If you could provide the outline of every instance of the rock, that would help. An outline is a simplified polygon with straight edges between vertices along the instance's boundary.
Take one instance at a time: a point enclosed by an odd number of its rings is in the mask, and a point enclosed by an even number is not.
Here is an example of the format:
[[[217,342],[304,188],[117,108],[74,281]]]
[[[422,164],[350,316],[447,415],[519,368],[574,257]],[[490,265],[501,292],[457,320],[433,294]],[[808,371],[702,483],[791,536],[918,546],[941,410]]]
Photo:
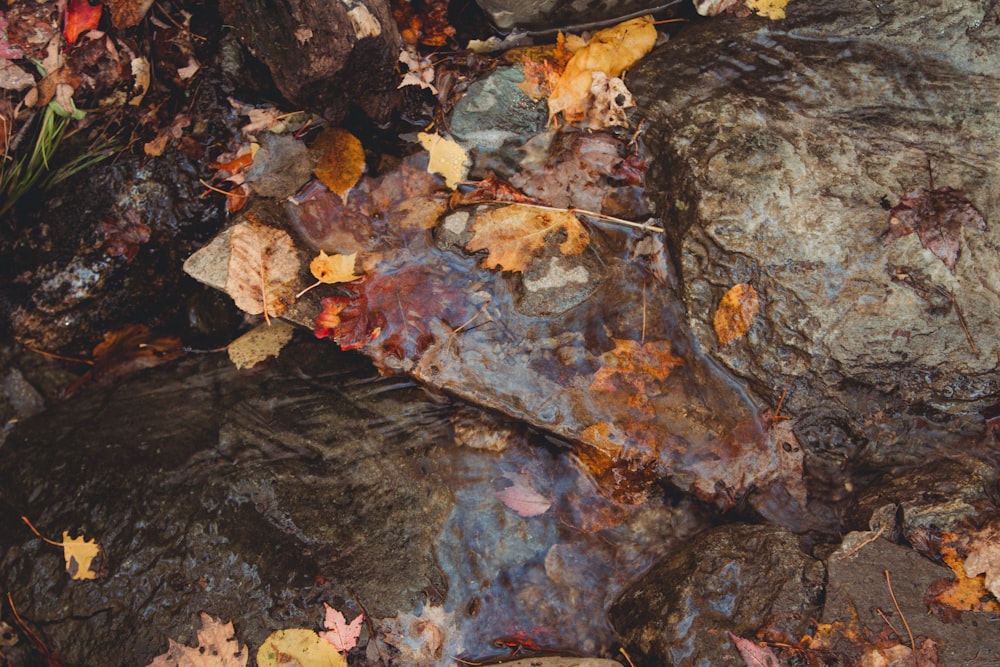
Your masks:
[[[742,659],[726,633],[750,637],[765,624],[795,641],[806,632],[810,619],[820,611],[825,575],[823,565],[802,552],[795,536],[783,529],[771,526],[731,525],[712,529],[699,535],[657,563],[617,599],[608,613],[624,647],[637,665],[670,665],[674,667],[701,665],[744,665]]]
[[[1000,30],[988,2],[932,5],[912,0],[877,6],[842,0],[823,0],[789,8],[787,21],[719,18],[693,25],[632,68],[627,81],[651,127],[645,139],[653,156],[649,188],[662,193],[671,256],[680,273],[688,320],[701,346],[773,405],[790,381],[785,413],[799,417],[796,432],[808,450],[851,451],[858,443],[876,442],[884,462],[896,455],[918,460],[950,433],[982,427],[976,411],[1000,393],[995,361],[1000,350],[1000,278],[994,267],[1000,239],[1000,181],[996,174],[1000,143],[1000,53],[995,48]],[[885,245],[889,207],[914,190],[929,187],[928,164],[936,187],[960,188],[991,223],[986,230],[962,229],[960,254],[954,274],[912,234]],[[762,298],[762,309],[746,338],[728,347],[718,346],[711,321],[722,295],[734,284],[751,280]],[[941,421],[940,433],[918,419]]]
[[[320,0],[297,0],[287,3],[226,0],[220,3],[220,11],[226,23],[234,26],[242,41],[252,54],[267,65],[277,87],[288,100],[335,123],[343,119],[352,106],[359,108],[370,118],[378,122],[386,122],[395,103],[399,78],[395,70],[401,46],[400,35],[387,3],[382,0],[351,0],[343,2],[324,2]]]
[[[478,5],[485,11],[497,28],[504,30],[512,29],[580,31],[593,28],[597,24],[611,23],[629,16],[662,11],[679,5],[677,1],[626,0],[613,2],[606,0],[544,0],[540,2],[527,0],[476,0]]]

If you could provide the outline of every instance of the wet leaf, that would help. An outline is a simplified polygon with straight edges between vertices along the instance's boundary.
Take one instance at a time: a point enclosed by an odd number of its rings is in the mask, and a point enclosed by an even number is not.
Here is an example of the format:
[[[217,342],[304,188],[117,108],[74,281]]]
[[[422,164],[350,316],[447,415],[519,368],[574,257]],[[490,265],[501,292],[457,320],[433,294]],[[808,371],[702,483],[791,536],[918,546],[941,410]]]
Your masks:
[[[226,289],[238,307],[250,314],[264,314],[266,319],[281,316],[294,301],[295,285],[299,278],[300,262],[291,237],[285,232],[251,220],[234,225],[230,242],[231,250],[227,276]]]
[[[419,615],[400,613],[396,617],[382,620],[379,624],[384,636],[379,640],[399,650],[398,665],[426,665],[441,664],[443,659],[449,659],[462,653],[465,647],[462,642],[462,634],[457,628],[453,612],[445,612],[443,607],[426,605]]]
[[[469,158],[464,148],[455,141],[436,134],[420,133],[418,137],[421,144],[428,152],[430,157],[427,172],[442,175],[448,187],[454,189],[466,176],[470,162]]]
[[[245,667],[249,658],[249,652],[246,646],[241,646],[236,636],[232,622],[224,623],[203,612],[201,616],[201,628],[197,631],[198,647],[188,647],[168,638],[168,651],[156,657],[147,667]]]
[[[145,368],[150,368],[184,356],[181,340],[173,336],[157,334],[145,325],[131,324],[121,329],[105,333],[102,342],[96,345],[92,352],[93,364],[90,370],[68,389],[66,393],[71,394],[81,387],[87,385],[103,386],[116,379]]]
[[[728,290],[721,300],[714,317],[714,327],[720,345],[726,346],[743,338],[752,326],[760,305],[758,294],[750,283],[739,283]]]
[[[87,540],[82,536],[75,538],[71,538],[68,532],[64,531],[62,545],[64,552],[64,558],[67,571],[73,580],[92,580],[96,578],[96,573],[92,568],[92,562],[99,554],[101,549],[95,540]]]
[[[253,163],[245,172],[246,180],[259,195],[267,197],[284,198],[294,195],[311,177],[314,170],[313,155],[305,145],[291,136],[268,133],[262,136],[260,147],[254,155]]]
[[[332,284],[352,281],[358,279],[362,276],[354,274],[357,252],[348,255],[340,254],[328,255],[321,249],[318,255],[310,262],[310,270],[313,276],[321,283]]]
[[[591,87],[593,82],[592,72],[599,71],[610,77],[618,77],[651,50],[657,39],[657,33],[651,16],[644,16],[624,22],[613,27],[596,32],[588,43],[573,54],[555,85],[548,100],[550,119],[561,113],[567,122],[578,122],[586,118],[592,101]]]
[[[987,590],[985,577],[982,573],[974,576],[965,570],[963,555],[969,547],[969,538],[952,532],[942,532],[941,539],[940,555],[945,564],[954,572],[955,578],[951,580],[940,580],[931,585],[924,598],[933,612],[947,619],[953,618],[947,609],[940,609],[941,605],[951,610],[964,611],[989,612],[1000,615],[1000,602]]]
[[[227,350],[230,359],[239,370],[250,368],[271,357],[276,357],[293,336],[296,327],[279,320],[268,325],[264,324],[256,327],[244,334],[228,345]]]
[[[580,435],[581,445],[574,449],[575,457],[594,479],[600,492],[620,504],[640,504],[646,500],[650,485],[660,478],[654,436],[647,431],[644,424],[636,423],[623,427],[609,422],[601,422],[585,428]]]
[[[781,667],[780,662],[769,647],[761,645],[754,641],[737,636],[730,632],[729,636],[738,649],[746,667]]]
[[[102,3],[91,4],[89,0],[68,0],[65,10],[63,34],[67,44],[72,45],[81,34],[98,27],[103,7]]]
[[[138,253],[140,245],[150,241],[151,229],[142,222],[139,212],[134,209],[128,209],[120,217],[106,218],[101,222],[101,230],[105,237],[101,247],[107,255],[124,257],[127,262],[131,262]]]
[[[128,28],[137,25],[141,22],[145,15],[153,4],[153,0],[109,0],[108,5],[111,13],[113,26],[118,29]]]
[[[524,271],[532,257],[545,246],[548,237],[557,232],[565,237],[558,245],[560,253],[567,256],[579,255],[589,245],[589,235],[577,217],[568,210],[545,209],[523,204],[513,204],[490,210],[477,216],[473,225],[474,235],[465,248],[471,252],[488,250],[488,255],[481,261],[484,267],[516,272]]]
[[[551,501],[536,491],[532,485],[530,479],[523,475],[514,473],[509,473],[503,477],[511,483],[501,490],[495,492],[496,497],[509,508],[522,517],[531,517],[543,514],[551,507]]]
[[[365,169],[365,154],[361,142],[349,132],[340,128],[323,128],[311,146],[312,151],[317,156],[314,171],[317,178],[333,192],[343,197],[357,183]]]
[[[257,667],[284,667],[296,664],[300,667],[347,667],[347,661],[330,643],[320,637],[316,632],[307,629],[294,628],[274,631],[257,650]]]
[[[648,397],[660,393],[655,384],[669,378],[671,370],[684,364],[683,359],[672,354],[670,341],[651,341],[644,344],[633,340],[614,339],[615,348],[601,355],[600,360],[601,365],[595,374],[589,388],[594,391],[633,391],[643,403],[648,402]]]
[[[429,57],[421,57],[414,51],[405,49],[400,52],[399,62],[407,66],[408,70],[404,75],[398,88],[403,88],[409,86],[415,86],[425,89],[430,90],[432,94],[437,95],[439,90],[434,86],[435,70]]]
[[[349,625],[341,612],[324,603],[325,613],[324,627],[328,630],[319,634],[339,652],[346,653],[355,647],[362,628],[365,614],[359,614]]]
[[[968,554],[963,563],[966,573],[970,576],[983,576],[986,587],[993,595],[995,599],[1000,600],[1000,524],[994,523],[984,528],[976,531],[969,535],[968,544],[966,548]]]
[[[758,14],[774,20],[782,19],[786,18],[785,10],[788,0],[746,0],[746,6]]]
[[[616,127],[628,127],[626,109],[635,107],[634,98],[621,79],[617,77],[610,77],[601,71],[594,71],[592,75],[591,93],[592,101],[587,117],[588,121],[588,127],[595,130]]]
[[[919,189],[907,195],[889,212],[889,227],[882,244],[886,245],[915,231],[922,246],[937,257],[954,273],[959,255],[963,227],[982,231],[986,231],[986,220],[979,210],[970,202],[962,191],[946,187],[933,190]]]

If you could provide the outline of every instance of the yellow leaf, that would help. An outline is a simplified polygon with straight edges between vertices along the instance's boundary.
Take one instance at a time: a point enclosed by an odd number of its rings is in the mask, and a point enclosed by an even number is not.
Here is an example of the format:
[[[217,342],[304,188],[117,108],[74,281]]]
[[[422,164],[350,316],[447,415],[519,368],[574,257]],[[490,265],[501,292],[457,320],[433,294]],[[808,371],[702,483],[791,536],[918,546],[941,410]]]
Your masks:
[[[82,535],[78,538],[71,538],[68,532],[64,530],[62,544],[66,568],[72,579],[79,580],[92,580],[96,578],[96,572],[91,569],[93,560],[100,552],[100,547],[95,540],[87,541]]]
[[[238,369],[250,368],[260,362],[272,357],[277,357],[283,347],[291,340],[296,327],[279,320],[269,325],[263,324],[247,332],[228,345],[227,350],[229,357]]]
[[[436,134],[420,133],[418,137],[422,145],[429,153],[430,157],[427,171],[443,176],[448,187],[454,190],[459,182],[465,179],[469,164],[469,158],[464,148],[456,142]]]
[[[714,326],[720,345],[726,346],[742,338],[749,330],[752,325],[759,308],[759,297],[753,286],[748,283],[741,283],[734,286],[724,295],[714,316]]]
[[[593,71],[601,71],[609,77],[618,77],[652,49],[657,39],[657,33],[651,16],[644,16],[624,22],[596,33],[587,45],[577,50],[567,64],[565,69],[554,86],[548,101],[550,121],[557,113],[561,113],[567,122],[578,122],[586,117],[590,104]]]
[[[330,284],[352,281],[362,277],[354,274],[357,252],[346,255],[340,254],[328,255],[321,249],[318,255],[310,262],[310,271],[317,280],[323,283]]]
[[[365,155],[361,142],[349,132],[340,128],[324,128],[310,147],[318,159],[314,172],[318,179],[333,192],[343,197],[357,182],[365,169]]]
[[[750,9],[754,11],[759,15],[764,16],[773,20],[782,19],[787,18],[784,10],[789,0],[746,0],[745,4]]]
[[[467,250],[474,252],[486,249],[489,253],[482,263],[485,268],[499,267],[504,271],[523,272],[534,253],[543,247],[549,234],[562,230],[566,237],[558,246],[563,255],[572,256],[580,253],[589,245],[589,235],[577,217],[567,210],[541,208],[519,204],[514,204],[491,210],[478,216],[473,225],[474,234],[466,246]]]
[[[347,667],[347,661],[330,643],[311,630],[305,629],[294,628],[276,631],[269,636],[260,647],[257,654],[257,663],[259,667],[277,667],[292,664],[289,659],[297,660],[300,667]]]

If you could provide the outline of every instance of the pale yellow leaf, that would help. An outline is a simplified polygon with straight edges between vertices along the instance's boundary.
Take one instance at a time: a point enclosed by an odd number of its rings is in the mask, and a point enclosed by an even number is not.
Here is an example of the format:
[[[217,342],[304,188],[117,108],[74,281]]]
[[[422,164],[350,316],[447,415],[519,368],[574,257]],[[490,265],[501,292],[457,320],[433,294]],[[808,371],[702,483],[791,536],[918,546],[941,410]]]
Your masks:
[[[96,578],[96,573],[91,568],[93,559],[100,553],[100,547],[95,540],[88,541],[82,536],[75,538],[71,538],[68,532],[64,531],[62,543],[66,568],[72,579],[79,580],[91,580]]]
[[[347,660],[330,643],[311,630],[296,628],[275,631],[267,638],[258,650],[257,657],[258,667],[283,667],[296,664],[289,659],[294,659],[300,667],[347,667]]]
[[[581,253],[589,244],[589,235],[577,217],[567,210],[547,209],[519,204],[514,204],[491,210],[478,216],[473,224],[474,235],[465,247],[470,251],[488,250],[489,254],[483,260],[482,264],[487,268],[499,267],[503,271],[523,272],[535,252],[542,248],[550,234],[561,231],[566,237],[558,246],[562,255],[571,256]]]
[[[313,276],[320,282],[327,284],[332,284],[356,280],[362,276],[354,274],[357,252],[348,255],[340,254],[328,255],[321,249],[318,255],[310,262],[310,270]]]
[[[253,366],[271,357],[277,357],[281,350],[291,339],[295,329],[292,325],[280,320],[276,320],[269,325],[263,324],[249,331],[230,343],[227,349],[229,357],[238,369],[242,370]]]
[[[746,6],[757,13],[758,15],[765,16],[770,19],[775,20],[786,18],[785,10],[788,0],[746,0]]]
[[[427,171],[443,176],[448,187],[452,189],[456,188],[459,182],[465,179],[470,162],[467,154],[464,148],[456,142],[436,134],[420,133],[418,137],[421,144],[428,151],[430,156]]]
[[[156,657],[147,667],[245,667],[249,659],[249,652],[246,646],[240,646],[232,622],[224,623],[203,612],[201,616],[201,628],[197,631],[198,647],[188,647],[169,638],[167,652]]]

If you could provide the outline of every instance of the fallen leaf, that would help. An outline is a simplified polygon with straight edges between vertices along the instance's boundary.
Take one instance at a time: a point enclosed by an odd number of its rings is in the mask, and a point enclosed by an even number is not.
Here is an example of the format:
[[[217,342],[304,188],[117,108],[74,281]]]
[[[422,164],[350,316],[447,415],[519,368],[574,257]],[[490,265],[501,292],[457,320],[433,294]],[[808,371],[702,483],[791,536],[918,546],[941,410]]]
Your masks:
[[[330,284],[353,281],[358,279],[362,276],[354,274],[354,269],[356,262],[357,252],[348,255],[340,254],[328,255],[321,249],[318,255],[310,262],[310,270],[313,276],[321,283]]]
[[[648,402],[648,397],[661,393],[655,384],[668,378],[672,369],[684,365],[684,360],[672,354],[670,341],[653,341],[642,343],[632,340],[613,339],[616,348],[602,354],[599,360],[601,365],[596,372],[589,387],[593,391],[606,391],[633,390],[643,403]]]
[[[781,667],[780,662],[770,648],[757,643],[751,640],[739,637],[730,632],[728,634],[730,638],[736,646],[744,662],[747,667]]]
[[[1000,525],[994,523],[969,535],[968,554],[963,562],[964,569],[969,576],[983,575],[986,588],[993,594],[995,599],[1000,600]]]
[[[92,569],[92,562],[102,550],[95,540],[87,540],[82,536],[75,538],[71,538],[68,532],[64,531],[62,545],[64,552],[64,557],[66,568],[72,579],[79,580],[92,580],[96,578],[96,572]]]
[[[428,152],[430,157],[427,169],[428,173],[437,173],[444,177],[447,186],[454,190],[460,181],[465,179],[470,163],[469,158],[464,148],[455,141],[436,134],[430,134],[421,132],[418,136],[420,143]]]
[[[380,641],[393,647],[399,651],[398,665],[427,665],[442,664],[442,658],[450,659],[461,654],[464,650],[461,633],[456,626],[453,612],[445,612],[443,607],[426,605],[419,615],[399,613],[396,617],[382,620],[379,625],[383,633]]]
[[[587,117],[589,128],[596,130],[614,127],[629,127],[626,110],[636,106],[633,96],[619,77],[610,77],[602,71],[593,71],[590,92],[592,100]]]
[[[643,424],[635,423],[630,430],[608,422],[601,422],[585,428],[580,435],[580,444],[573,451],[578,462],[593,478],[600,493],[621,505],[636,505],[646,501],[651,486],[660,478],[654,437],[643,431]]]
[[[157,334],[146,325],[130,324],[121,329],[105,333],[102,342],[97,344],[92,351],[93,363],[90,370],[82,376],[67,390],[67,394],[72,394],[81,387],[87,385],[103,386],[119,378],[142,369],[153,367],[181,357],[185,354],[182,343],[178,337]]]
[[[404,75],[398,88],[403,88],[409,86],[415,86],[425,89],[430,90],[432,94],[437,95],[439,90],[434,86],[435,72],[434,68],[429,57],[421,57],[409,49],[402,49],[398,61],[407,66],[408,70]]]
[[[933,612],[940,616],[949,619],[953,616],[940,606],[954,610],[961,611],[989,612],[995,614],[1000,614],[1000,603],[987,589],[985,576],[981,574],[973,576],[965,570],[963,562],[965,560],[959,552],[967,549],[967,538],[955,533],[946,531],[941,533],[940,557],[947,566],[952,569],[955,576],[953,580],[938,580],[930,586],[925,596],[925,601]]]
[[[103,7],[101,3],[91,4],[89,0],[68,0],[65,10],[63,34],[67,44],[71,45],[75,43],[79,35],[98,27]]]
[[[250,368],[271,357],[276,357],[293,336],[295,327],[285,322],[278,320],[269,325],[263,324],[252,329],[229,344],[227,350],[230,359],[239,370]]]
[[[201,617],[201,628],[197,631],[198,647],[187,647],[168,637],[168,651],[156,657],[147,667],[245,667],[249,658],[249,652],[246,646],[241,646],[236,636],[232,622],[224,623],[202,612]]]
[[[317,178],[333,192],[343,197],[357,183],[365,169],[365,154],[361,142],[352,133],[340,128],[323,128],[310,148],[316,156],[316,164],[314,171]]]
[[[295,301],[294,284],[299,280],[300,260],[291,237],[285,232],[251,220],[234,225],[230,241],[231,252],[228,267],[226,290],[239,308],[250,314],[263,314],[268,322],[270,316],[278,317]]]
[[[291,667],[295,664],[299,667],[347,667],[347,661],[333,646],[312,630],[296,628],[275,631],[267,637],[258,650],[256,658],[258,667]]]
[[[722,298],[714,316],[714,328],[720,345],[726,346],[743,338],[752,326],[760,305],[758,293],[750,283],[739,283],[730,288]]]
[[[566,121],[572,123],[585,119],[592,101],[591,88],[593,81],[592,72],[600,71],[610,77],[618,77],[652,49],[657,39],[657,33],[651,16],[643,16],[594,33],[590,41],[573,54],[555,85],[548,100],[548,108],[550,120],[561,113]]]
[[[788,0],[746,0],[746,6],[758,14],[774,20],[782,19],[786,18],[785,10]]]
[[[260,149],[255,153],[253,163],[245,172],[246,180],[260,196],[282,199],[294,195],[311,177],[314,170],[314,157],[304,143],[289,135],[268,133],[261,136]]]
[[[324,603],[325,613],[324,627],[328,630],[318,634],[333,646],[338,652],[346,653],[355,647],[362,628],[365,614],[359,614],[349,625],[341,612]]]
[[[550,234],[559,232],[566,237],[558,245],[560,253],[567,256],[579,255],[589,245],[589,235],[577,217],[568,210],[547,209],[521,204],[514,204],[490,210],[477,216],[473,224],[474,235],[466,245],[466,249],[472,252],[488,249],[488,255],[481,261],[484,267],[516,272],[524,271],[534,254],[544,247]]]
[[[0,89],[6,90],[21,91],[34,85],[35,81],[33,76],[20,67],[8,60],[0,58]],[[0,131],[7,133],[9,130],[7,126],[10,121],[8,120]],[[9,112],[3,115],[10,116]],[[0,143],[0,148],[2,148],[3,143]]]
[[[954,273],[959,255],[963,227],[986,231],[986,220],[980,211],[970,202],[962,191],[945,187],[933,190],[919,189],[907,195],[889,213],[889,227],[882,244],[886,245],[904,236],[916,232],[922,246],[936,256]]]
[[[131,262],[136,256],[141,245],[149,241],[152,230],[142,222],[139,211],[133,209],[128,209],[119,217],[102,219],[101,230],[105,237],[101,248],[107,255],[124,257],[127,262]]]
[[[120,29],[132,27],[140,23],[153,3],[153,0],[109,0],[108,5],[112,19],[112,24],[115,28]]]
[[[752,13],[746,4],[744,0],[695,0],[694,5],[697,13],[703,16],[714,16],[725,13],[732,14],[742,17],[747,17]]]
[[[530,479],[523,475],[514,473],[509,473],[503,477],[511,483],[501,490],[495,492],[496,497],[509,508],[522,517],[531,517],[540,515],[546,512],[552,505],[551,501],[536,491],[531,484]]]

